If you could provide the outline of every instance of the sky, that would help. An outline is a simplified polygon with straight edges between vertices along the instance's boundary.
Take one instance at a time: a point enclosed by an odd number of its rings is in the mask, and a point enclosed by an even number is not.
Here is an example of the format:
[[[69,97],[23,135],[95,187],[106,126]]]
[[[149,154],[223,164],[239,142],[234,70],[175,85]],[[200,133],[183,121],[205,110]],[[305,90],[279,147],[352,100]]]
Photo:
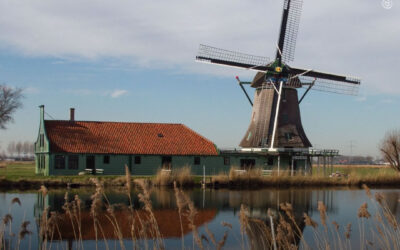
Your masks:
[[[58,0],[0,0],[0,83],[24,89],[23,107],[15,113],[14,120],[5,130],[0,130],[0,147],[5,150],[10,141],[36,141],[39,123],[39,105],[44,104],[48,119],[69,119],[69,107],[76,108],[76,120],[183,123],[216,143],[220,148],[237,147],[249,124],[251,107],[234,79],[237,74],[243,80],[251,80],[256,72],[195,62],[195,57],[200,43],[225,49],[274,58],[283,5],[283,0],[175,0],[163,1],[113,0]],[[379,156],[379,143],[387,131],[400,127],[400,85],[397,79],[400,54],[398,47],[400,43],[400,0],[304,0],[303,10],[293,66],[360,77],[362,81],[357,97],[311,91],[300,105],[304,130],[315,148],[338,149],[344,154]],[[249,88],[250,95],[254,96],[254,89]]]

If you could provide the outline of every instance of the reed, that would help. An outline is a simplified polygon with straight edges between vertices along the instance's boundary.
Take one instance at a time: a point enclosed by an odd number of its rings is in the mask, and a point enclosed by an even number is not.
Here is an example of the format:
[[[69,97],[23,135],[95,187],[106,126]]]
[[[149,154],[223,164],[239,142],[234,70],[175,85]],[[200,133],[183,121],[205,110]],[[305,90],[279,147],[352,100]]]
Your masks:
[[[387,172],[385,168],[381,172],[366,174],[361,176],[356,172],[351,172],[345,177],[326,177],[320,174],[308,175],[307,176],[301,175],[290,176],[290,172],[281,170],[278,176],[277,171],[273,171],[271,176],[263,176],[261,170],[257,169],[246,171],[238,171],[238,168],[231,168],[229,173],[221,173],[211,178],[211,183],[207,183],[209,187],[214,187],[241,188],[280,187],[295,187],[299,186],[304,187],[337,187],[341,186],[354,187],[362,187],[362,185],[367,185],[373,187],[383,187],[387,186],[396,187],[400,187],[400,173]]]
[[[271,219],[271,226],[263,220],[253,218],[250,214],[250,210],[246,205],[242,204],[239,213],[239,218],[241,237],[238,242],[243,249],[255,248],[268,249],[296,249],[351,249],[350,239],[359,239],[361,248],[390,249],[400,249],[400,233],[398,221],[389,208],[384,196],[378,192],[373,193],[368,186],[363,184],[366,196],[376,208],[376,214],[371,214],[367,203],[362,204],[357,212],[360,230],[360,235],[352,235],[352,224],[340,225],[335,221],[331,221],[327,213],[327,209],[324,203],[318,202],[316,209],[319,213],[319,222],[315,221],[305,212],[301,218],[295,216],[293,206],[288,203],[282,203],[276,212],[267,212]],[[96,187],[91,199],[89,215],[91,219],[89,225],[83,225],[82,220],[83,209],[80,198],[76,194],[71,200],[67,192],[64,199],[63,214],[58,214],[46,206],[39,221],[39,235],[42,241],[42,249],[50,249],[55,241],[63,240],[61,230],[66,226],[72,230],[73,240],[77,242],[76,249],[84,249],[83,235],[87,233],[84,229],[93,229],[95,233],[96,249],[102,240],[106,249],[110,249],[109,238],[115,238],[119,244],[118,248],[125,249],[125,239],[130,237],[134,244],[134,249],[165,249],[165,245],[154,210],[151,199],[152,185],[147,179],[136,179],[133,183],[141,189],[137,197],[142,206],[134,208],[132,193],[132,180],[128,170],[125,179],[125,191],[129,201],[129,206],[118,204],[111,204],[104,190],[103,183],[95,178],[91,180]],[[201,234],[195,221],[198,215],[197,209],[187,193],[179,187],[185,182],[178,183],[175,181],[173,185],[181,232],[181,248],[216,249],[223,249],[232,229],[232,225],[221,221],[220,240],[205,224],[205,234]],[[10,249],[11,245],[19,248],[21,242],[30,232],[30,222],[23,221],[16,239],[12,237],[11,224],[13,219],[12,210],[1,219],[0,230],[0,249]],[[241,174],[233,170],[222,179],[229,182],[249,183],[257,180],[261,183],[267,180],[278,180],[282,178],[294,179],[298,181],[303,180],[301,176],[291,177],[261,177],[257,171]],[[121,221],[118,217],[121,211],[127,211],[129,216],[123,223],[128,223],[130,227],[130,233],[125,234]],[[185,243],[183,227],[190,228],[193,237],[192,246],[188,247]],[[313,237],[306,240],[303,236],[304,226],[311,230]],[[40,190],[44,200],[48,193],[47,187],[42,186]],[[14,198],[9,206],[16,206],[22,203],[19,199]],[[366,237],[370,231],[374,237]]]
[[[181,187],[195,186],[194,185],[195,183],[194,178],[191,173],[191,170],[189,166],[185,166],[181,168],[172,169],[171,171],[167,171],[162,169],[158,170],[157,174],[156,175],[152,180],[152,184],[156,186],[168,186],[173,187],[175,181]]]

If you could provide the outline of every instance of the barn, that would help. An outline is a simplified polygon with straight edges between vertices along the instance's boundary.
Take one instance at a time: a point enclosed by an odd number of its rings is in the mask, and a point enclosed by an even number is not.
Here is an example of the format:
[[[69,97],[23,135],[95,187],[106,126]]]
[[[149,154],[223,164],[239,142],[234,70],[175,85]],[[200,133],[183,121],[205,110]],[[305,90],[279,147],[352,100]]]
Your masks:
[[[305,152],[297,152],[293,149],[282,149],[276,152],[270,152],[259,149],[244,148],[240,149],[221,150],[211,141],[182,124],[96,121],[81,121],[75,120],[75,110],[71,107],[69,120],[45,120],[45,112],[43,104],[40,108],[40,121],[38,135],[35,145],[36,174],[48,176],[55,175],[76,175],[83,173],[110,175],[125,175],[125,164],[129,169],[132,175],[141,176],[155,175],[159,169],[170,170],[189,166],[193,175],[213,175],[228,171],[233,167],[240,169],[259,168],[266,171],[279,169],[308,171],[311,167],[306,164],[308,156],[299,156]]]

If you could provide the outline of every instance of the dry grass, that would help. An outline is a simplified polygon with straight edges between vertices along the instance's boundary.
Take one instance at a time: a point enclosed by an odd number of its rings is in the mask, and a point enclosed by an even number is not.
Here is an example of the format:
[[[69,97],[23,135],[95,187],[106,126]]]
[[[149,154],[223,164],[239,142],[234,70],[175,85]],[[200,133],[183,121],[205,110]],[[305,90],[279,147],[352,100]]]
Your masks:
[[[290,176],[290,171],[280,171],[279,177],[275,170],[271,176],[263,176],[260,170],[256,169],[245,172],[237,171],[237,168],[232,168],[228,174],[222,173],[212,177],[211,181],[208,185],[212,187],[219,186],[219,187],[236,188],[248,188],[271,187],[294,187],[298,186],[305,187],[323,187],[346,186],[353,186],[360,187],[364,184],[372,187],[389,186],[395,187],[400,186],[400,173],[396,173],[388,170],[391,170],[385,168],[378,172],[374,173],[368,173],[361,176],[357,171],[348,172],[347,177],[336,178],[324,177],[322,173],[305,176],[299,174],[294,176]]]
[[[293,214],[293,209],[290,204],[286,203],[280,205],[282,212],[274,216],[275,226],[268,227],[265,222],[257,219],[251,218],[247,207],[242,205],[239,215],[239,219],[241,226],[241,233],[247,235],[248,242],[242,236],[242,249],[256,248],[263,249],[352,249],[350,242],[351,238],[359,242],[359,249],[400,249],[400,234],[398,221],[389,208],[382,194],[378,192],[373,197],[368,187],[364,185],[367,195],[371,200],[372,204],[376,207],[376,212],[373,216],[369,213],[367,203],[362,204],[358,211],[358,222],[360,235],[352,235],[352,226],[350,223],[346,225],[340,225],[335,221],[331,221],[326,212],[326,207],[322,202],[318,202],[318,209],[320,217],[321,225],[314,221],[308,214],[304,213],[304,221],[295,221]],[[300,230],[300,225],[304,223],[305,226],[310,228],[313,236],[306,241],[303,237],[303,230]],[[366,236],[366,232],[370,233],[370,236]]]
[[[158,186],[168,186],[172,187],[175,181],[181,187],[193,186],[195,183],[194,178],[191,174],[191,170],[189,166],[183,166],[185,167],[173,169],[172,171],[167,171],[160,169],[152,180],[153,185]]]

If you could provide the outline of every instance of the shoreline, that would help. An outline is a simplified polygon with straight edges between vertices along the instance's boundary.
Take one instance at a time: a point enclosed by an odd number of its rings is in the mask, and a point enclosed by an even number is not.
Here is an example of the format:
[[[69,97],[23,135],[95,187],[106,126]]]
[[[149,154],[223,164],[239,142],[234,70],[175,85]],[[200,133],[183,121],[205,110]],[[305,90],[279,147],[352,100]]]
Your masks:
[[[364,184],[371,188],[400,188],[400,175],[396,176],[356,177],[341,178],[333,177],[297,176],[292,177],[288,176],[276,177],[242,177],[231,180],[227,178],[223,180],[218,176],[212,177],[207,177],[205,187],[209,189],[253,190],[255,189],[270,188],[333,188],[337,187],[346,188],[361,188]],[[11,190],[38,190],[43,185],[48,188],[56,189],[90,187],[95,187],[95,184],[90,181],[90,178],[97,178],[93,176],[88,177],[80,180],[71,180],[49,179],[45,180],[41,179],[33,180],[22,179],[18,180],[9,180],[4,178],[0,178],[0,190],[4,191]],[[124,187],[126,182],[126,177],[122,176],[120,177],[102,177],[98,178],[103,183],[104,187]],[[143,180],[154,187],[170,188],[173,189],[173,181],[161,185],[154,183],[154,178],[150,177],[146,178],[132,178],[133,183],[138,180]],[[178,185],[184,188],[199,188],[203,187],[199,177],[184,183],[180,185],[177,179]]]

